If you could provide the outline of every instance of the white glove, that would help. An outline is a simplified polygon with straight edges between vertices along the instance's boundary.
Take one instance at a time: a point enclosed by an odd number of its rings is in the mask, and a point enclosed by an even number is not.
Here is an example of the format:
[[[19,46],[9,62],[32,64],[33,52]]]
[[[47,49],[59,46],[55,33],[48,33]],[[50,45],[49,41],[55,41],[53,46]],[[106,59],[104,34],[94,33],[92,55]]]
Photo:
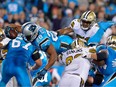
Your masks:
[[[112,60],[112,67],[116,67],[116,60],[115,58],[113,62]]]
[[[83,58],[90,59],[91,57],[91,53],[90,53],[88,48],[84,48],[83,51],[82,59]]]

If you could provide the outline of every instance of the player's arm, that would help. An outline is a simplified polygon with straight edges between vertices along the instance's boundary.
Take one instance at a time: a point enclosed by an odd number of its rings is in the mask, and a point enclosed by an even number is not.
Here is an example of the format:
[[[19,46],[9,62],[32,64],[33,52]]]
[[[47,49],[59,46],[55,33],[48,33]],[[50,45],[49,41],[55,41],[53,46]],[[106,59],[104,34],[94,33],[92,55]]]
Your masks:
[[[20,33],[22,32],[21,25],[11,24],[10,24],[7,26],[11,27]]]
[[[74,31],[73,30],[71,27],[65,27],[67,28],[60,29],[56,32],[60,35],[64,34],[68,34]]]
[[[47,50],[47,54],[48,53],[50,57],[48,63],[45,68],[47,70],[54,64],[57,58],[57,54],[55,49],[53,45],[51,44],[50,44]]]
[[[112,34],[115,35],[116,35],[116,25],[115,25],[111,27],[112,31]]]
[[[101,50],[100,52],[96,53],[91,53],[83,56],[83,58],[84,58],[91,59],[89,58],[99,61],[106,60],[108,56],[108,52],[105,50]]]
[[[45,68],[41,70],[41,71],[37,73],[37,78],[40,79],[44,78],[44,76],[50,67],[55,63],[57,56],[56,50],[55,49],[53,45],[51,44],[50,44],[46,51],[47,51],[47,52],[50,57],[48,61],[48,63],[45,67]]]
[[[108,56],[108,52],[105,50],[101,50],[100,52],[96,53],[94,53],[90,54],[91,58],[93,58],[95,60],[99,61],[106,60]]]
[[[32,55],[32,59],[35,61],[35,65],[31,67],[31,70],[36,70],[37,69],[42,65],[42,61],[41,61],[39,52],[38,52],[36,49]]]
[[[0,43],[0,49],[3,48],[8,44],[11,39],[10,39],[6,37],[6,38],[3,39]]]

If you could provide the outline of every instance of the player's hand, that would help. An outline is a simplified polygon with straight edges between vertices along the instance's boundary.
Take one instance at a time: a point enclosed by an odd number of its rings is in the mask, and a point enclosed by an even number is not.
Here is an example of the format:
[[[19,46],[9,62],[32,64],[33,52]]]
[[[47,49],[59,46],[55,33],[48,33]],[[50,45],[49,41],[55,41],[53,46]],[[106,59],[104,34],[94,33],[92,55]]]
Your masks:
[[[84,47],[83,52],[82,58],[91,59],[91,53],[90,53],[88,48],[85,48]]]
[[[9,32],[12,28],[8,26],[5,27],[5,31],[4,31],[6,36],[9,37],[9,35],[10,37]]]
[[[44,67],[44,69],[37,73],[37,78],[41,80],[42,79],[44,79],[44,75],[45,75],[47,71]]]

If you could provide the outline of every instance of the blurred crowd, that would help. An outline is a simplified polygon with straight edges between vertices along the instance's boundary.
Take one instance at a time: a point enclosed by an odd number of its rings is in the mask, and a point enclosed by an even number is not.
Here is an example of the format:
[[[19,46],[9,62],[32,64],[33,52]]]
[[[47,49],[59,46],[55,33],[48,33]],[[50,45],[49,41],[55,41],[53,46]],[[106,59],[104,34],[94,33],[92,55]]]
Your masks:
[[[55,31],[61,28],[67,27],[73,19],[78,18],[79,18],[81,14],[85,11],[90,10],[95,12],[97,16],[97,21],[104,21],[111,20],[116,22],[116,0],[0,0],[0,27],[2,28],[8,24],[9,23],[21,24],[21,25],[26,22],[29,21],[35,22],[41,26],[44,27],[49,30],[53,30]]]

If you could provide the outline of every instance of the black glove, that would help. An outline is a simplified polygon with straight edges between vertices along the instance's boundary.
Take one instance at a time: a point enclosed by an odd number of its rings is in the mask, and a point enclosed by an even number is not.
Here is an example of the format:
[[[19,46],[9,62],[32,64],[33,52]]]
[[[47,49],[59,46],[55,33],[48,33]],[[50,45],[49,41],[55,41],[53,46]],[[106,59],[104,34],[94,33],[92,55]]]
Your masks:
[[[33,79],[32,84],[34,85],[38,79],[41,79],[39,80],[44,79],[44,75],[46,74],[47,70],[45,68],[36,74],[38,75]]]
[[[8,26],[5,27],[5,32],[4,30],[6,37],[10,37],[9,31],[12,30],[13,30],[13,28]]]
[[[45,75],[47,71],[44,67],[44,69],[37,73],[37,78],[40,79],[44,78],[44,74]]]

